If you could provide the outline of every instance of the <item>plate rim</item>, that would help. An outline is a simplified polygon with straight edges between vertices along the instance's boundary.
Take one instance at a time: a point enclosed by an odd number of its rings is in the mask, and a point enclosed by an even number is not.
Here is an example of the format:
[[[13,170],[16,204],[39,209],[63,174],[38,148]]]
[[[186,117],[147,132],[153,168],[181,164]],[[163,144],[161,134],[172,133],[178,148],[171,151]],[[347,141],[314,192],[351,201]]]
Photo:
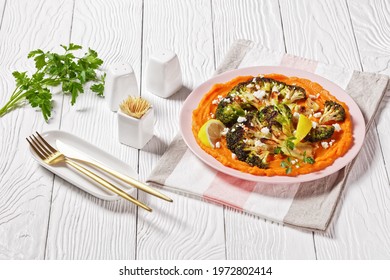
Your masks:
[[[358,105],[346,91],[336,84],[328,79],[317,74],[294,68],[282,66],[253,66],[243,68],[233,69],[212,77],[195,88],[188,96],[183,104],[180,112],[179,125],[180,132],[183,139],[187,146],[196,157],[215,170],[231,176],[245,180],[257,182],[273,184],[290,183],[302,183],[317,180],[333,174],[345,167],[357,156],[363,145],[366,131],[366,124],[362,113]],[[353,127],[353,135],[354,141],[351,147],[343,156],[336,159],[333,164],[319,171],[303,174],[296,176],[283,176],[279,175],[273,176],[263,176],[246,173],[224,165],[206,152],[197,144],[195,137],[192,132],[192,112],[198,106],[199,102],[206,92],[208,92],[214,84],[227,82],[235,77],[249,75],[269,74],[270,73],[276,73],[288,76],[295,76],[309,79],[320,84],[324,88],[330,91],[333,96],[347,104],[350,112],[355,111],[352,117]],[[202,91],[203,94],[197,93]]]

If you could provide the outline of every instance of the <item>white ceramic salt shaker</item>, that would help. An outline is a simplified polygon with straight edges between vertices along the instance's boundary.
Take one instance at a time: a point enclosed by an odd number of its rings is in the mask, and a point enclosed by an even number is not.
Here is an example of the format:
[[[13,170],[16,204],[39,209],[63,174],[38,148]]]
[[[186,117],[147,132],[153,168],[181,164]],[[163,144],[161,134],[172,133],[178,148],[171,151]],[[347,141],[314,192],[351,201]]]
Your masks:
[[[166,98],[170,97],[173,93],[177,92],[182,86],[182,77],[180,65],[177,55],[173,52],[169,50],[162,50],[152,54],[149,59],[146,76],[146,87],[148,91],[156,95],[161,97]]]
[[[134,71],[130,64],[124,62],[121,62],[110,65],[108,68],[105,84],[104,94],[109,109],[115,112],[118,111],[120,103],[128,96],[138,96],[138,87],[137,82]]]
[[[139,119],[128,115],[122,112],[119,108],[117,113],[118,121],[118,131],[119,141],[123,144],[139,149],[142,149],[149,140],[153,137],[154,115],[153,107],[150,107],[146,113]]]

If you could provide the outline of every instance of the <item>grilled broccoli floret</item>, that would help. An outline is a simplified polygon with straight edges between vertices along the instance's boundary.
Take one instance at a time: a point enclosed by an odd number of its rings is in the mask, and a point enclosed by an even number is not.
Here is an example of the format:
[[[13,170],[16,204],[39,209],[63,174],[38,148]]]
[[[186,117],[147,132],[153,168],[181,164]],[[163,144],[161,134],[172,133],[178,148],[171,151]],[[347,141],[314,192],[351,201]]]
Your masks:
[[[280,91],[280,94],[284,97],[283,100],[284,103],[291,103],[301,99],[305,99],[306,97],[306,93],[304,89],[300,87],[287,85]]]
[[[301,99],[305,99],[306,97],[306,93],[304,89],[299,87],[295,87],[294,91],[290,99],[291,102],[294,102]]]
[[[237,85],[229,92],[227,96],[233,100],[235,100],[243,109],[247,110],[258,109],[261,107],[261,103],[259,101],[255,96],[253,93],[256,89],[257,90],[252,82],[252,80],[249,80],[249,81],[241,83]],[[249,84],[252,84],[250,88]]]
[[[270,93],[272,89],[273,84],[275,81],[273,79],[261,77],[256,77],[254,80],[256,84],[257,85],[258,85],[260,90],[263,90],[267,92],[268,93]]]
[[[258,116],[259,121],[266,126],[277,116],[279,112],[278,111],[276,106],[272,105],[268,105],[259,111]]]
[[[305,156],[312,156],[313,148],[310,144],[306,143],[302,143],[294,144],[295,137],[284,133],[282,125],[279,123],[274,121],[271,125],[271,131],[272,133],[270,138],[263,138],[260,140],[270,146],[270,148],[280,150],[284,154],[298,159],[303,160]]]
[[[252,166],[256,166],[263,169],[267,169],[269,166],[267,162],[268,154],[269,156],[270,152],[266,150],[259,150],[257,151],[253,151],[249,153],[245,161],[250,165]]]
[[[324,124],[331,122],[344,121],[345,119],[345,109],[338,103],[333,101],[327,100],[325,103],[324,112],[321,117],[319,123]]]
[[[332,125],[321,125],[314,128],[313,127],[304,139],[307,141],[312,142],[316,142],[328,139],[332,136],[335,130],[334,126]]]
[[[292,120],[293,116],[290,107],[285,104],[279,104],[274,106],[277,112],[277,114],[274,118],[274,120],[281,124],[284,134],[288,135],[292,135],[293,128],[293,124]]]
[[[236,123],[239,116],[245,116],[245,112],[242,108],[237,102],[233,101],[230,100],[232,99],[224,98],[226,99],[222,99],[220,103],[219,103],[215,113],[216,119],[220,120],[223,124],[229,127]]]
[[[245,134],[244,128],[237,123],[234,125],[233,125],[226,135],[227,146],[229,150],[234,151],[236,147],[237,146],[241,144],[243,142]]]
[[[308,98],[305,103],[308,109],[310,110],[308,114],[313,112],[317,112],[320,108],[320,106],[314,101],[310,98]],[[312,110],[314,111],[311,111]]]
[[[229,149],[235,154],[238,160],[246,162],[252,166],[256,166],[263,169],[268,168],[267,159],[269,152],[265,150],[263,145],[258,145],[262,143],[261,142],[252,138],[252,133],[254,132],[253,127],[245,129],[243,128],[243,124],[236,123],[229,131],[226,136],[227,145]]]

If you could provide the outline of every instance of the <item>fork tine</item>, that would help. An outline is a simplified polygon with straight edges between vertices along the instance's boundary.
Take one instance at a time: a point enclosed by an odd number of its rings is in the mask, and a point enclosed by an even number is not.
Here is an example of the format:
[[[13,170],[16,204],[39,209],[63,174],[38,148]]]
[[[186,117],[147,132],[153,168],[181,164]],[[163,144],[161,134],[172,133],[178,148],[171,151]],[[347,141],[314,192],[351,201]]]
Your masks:
[[[36,133],[41,140],[52,153],[54,153],[58,151],[52,147],[40,134],[36,131]]]
[[[26,139],[32,148],[39,157],[43,160],[45,159],[45,156],[43,155],[42,154],[35,146],[27,137]]]
[[[42,148],[41,142],[40,144],[34,137],[34,139],[30,136],[29,135],[29,139],[35,147],[35,148],[39,150],[39,152],[44,156],[42,157],[46,158],[50,155]]]
[[[32,136],[33,140],[36,145],[40,147],[42,152],[47,155],[47,157],[51,155],[52,154],[50,150],[33,135]],[[31,140],[31,137],[30,138]]]

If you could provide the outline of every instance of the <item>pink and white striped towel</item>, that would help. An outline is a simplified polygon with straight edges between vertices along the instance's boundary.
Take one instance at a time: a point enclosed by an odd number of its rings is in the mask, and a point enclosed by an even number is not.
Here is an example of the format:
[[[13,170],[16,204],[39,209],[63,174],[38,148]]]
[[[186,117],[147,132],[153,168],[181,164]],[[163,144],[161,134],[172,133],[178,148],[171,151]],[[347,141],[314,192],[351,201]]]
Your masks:
[[[219,172],[202,163],[186,146],[179,134],[173,141],[148,179],[150,184],[201,197],[276,222],[308,230],[325,231],[329,225],[343,189],[352,163],[335,174],[315,181],[298,184],[278,185],[251,182],[235,178]],[[362,110],[368,129],[370,125],[387,88],[388,80],[387,76],[371,73],[364,73],[346,69],[270,50],[246,40],[238,40],[231,48],[222,64],[217,70],[217,74],[233,69],[259,65],[275,66],[279,65],[288,66],[316,73],[336,83],[352,96]]]

